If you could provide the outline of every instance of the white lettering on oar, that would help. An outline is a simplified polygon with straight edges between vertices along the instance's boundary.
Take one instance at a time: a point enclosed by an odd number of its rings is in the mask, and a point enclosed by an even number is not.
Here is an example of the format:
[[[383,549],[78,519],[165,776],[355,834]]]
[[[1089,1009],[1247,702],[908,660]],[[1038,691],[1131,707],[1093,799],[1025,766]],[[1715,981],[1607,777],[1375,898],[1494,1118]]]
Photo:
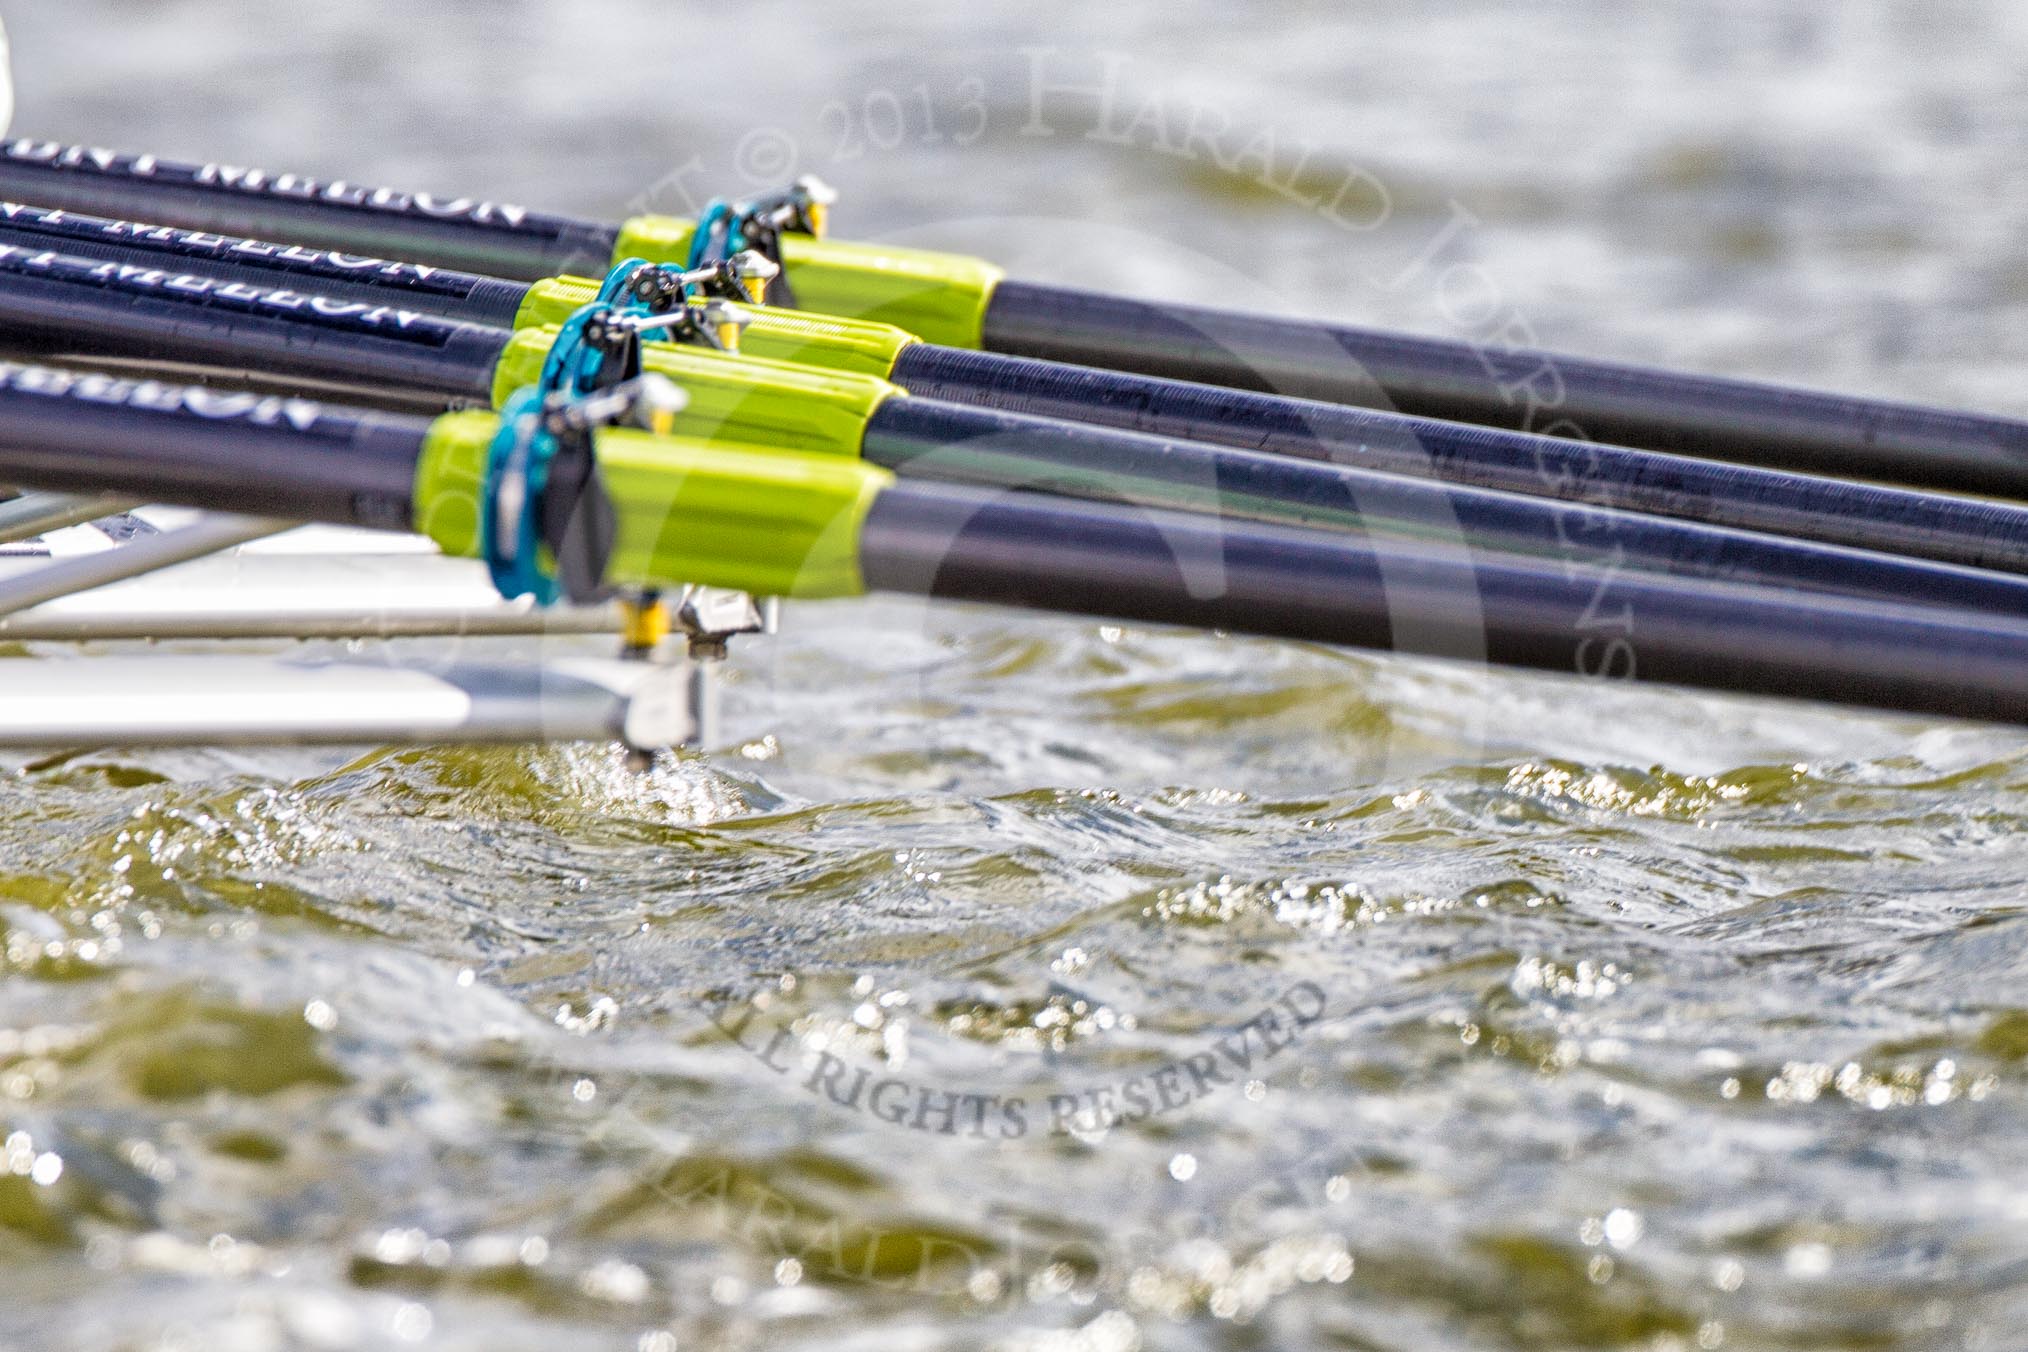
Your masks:
[[[260,425],[285,424],[299,431],[312,431],[328,412],[316,402],[292,396],[203,389],[150,380],[133,380],[97,373],[77,373],[36,366],[0,362],[0,389],[39,396],[131,407],[145,411],[187,414],[211,421],[240,421]]]

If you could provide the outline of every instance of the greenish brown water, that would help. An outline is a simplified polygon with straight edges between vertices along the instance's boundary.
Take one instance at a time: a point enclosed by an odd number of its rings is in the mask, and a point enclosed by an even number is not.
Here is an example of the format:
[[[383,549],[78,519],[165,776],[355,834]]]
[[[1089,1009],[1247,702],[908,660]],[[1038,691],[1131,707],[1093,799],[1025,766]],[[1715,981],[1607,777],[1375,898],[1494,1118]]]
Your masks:
[[[630,775],[610,750],[99,753],[10,766],[0,796],[0,1348],[1019,1348],[2008,1348],[2028,1314],[2026,740],[2017,732],[1530,678],[1280,645],[885,603],[792,607],[784,635],[735,649],[725,746]],[[845,188],[842,231],[977,248],[1034,275],[1205,299],[1275,251],[1267,302],[1443,333],[1471,329],[1470,281],[1559,347],[2019,412],[2028,320],[2019,189],[2022,18],[2001,4],[1624,8],[1547,0],[1469,15],[1398,3],[1230,8],[751,6],[735,17],[637,4],[276,8],[88,1],[12,13],[23,133],[499,196],[602,217],[738,176],[774,125],[795,164]],[[1105,51],[1123,52],[1114,136],[1094,138],[1095,100],[1032,87],[1098,81]],[[1460,207],[1481,222],[1452,237],[1442,271],[1412,263]],[[751,86],[698,88],[688,39]],[[1351,185],[1335,221],[1296,202]]]

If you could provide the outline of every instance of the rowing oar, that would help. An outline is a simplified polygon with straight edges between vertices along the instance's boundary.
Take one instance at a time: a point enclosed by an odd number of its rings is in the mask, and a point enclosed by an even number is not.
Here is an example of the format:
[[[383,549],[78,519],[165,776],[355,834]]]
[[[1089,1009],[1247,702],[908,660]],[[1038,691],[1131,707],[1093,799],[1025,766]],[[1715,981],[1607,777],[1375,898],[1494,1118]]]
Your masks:
[[[1496,344],[1480,345],[1238,311],[1151,302],[1009,279],[988,262],[957,255],[828,240],[793,232],[819,223],[817,204],[777,196],[712,210],[703,233],[693,221],[642,215],[615,226],[464,198],[443,198],[217,165],[195,165],[19,139],[0,149],[0,198],[236,235],[283,239],[530,281],[560,273],[597,273],[630,256],[683,264],[725,239],[776,237],[799,303],[817,311],[892,322],[930,342],[1105,367],[1501,427],[1564,432],[1591,440],[1741,463],[2028,498],[2028,422],[1628,365]]]
[[[750,309],[742,349],[751,355],[880,377],[924,397],[1384,472],[1973,566],[2028,573],[2028,519],[2019,508],[1382,412],[962,349],[918,340],[896,326],[768,306]],[[206,276],[408,309],[466,323],[521,328],[560,324],[620,282],[629,286],[630,259],[604,281],[560,276],[530,283],[293,245],[0,202],[0,242],[112,261],[200,271]],[[1589,541],[1608,556],[1617,542],[1595,533]],[[676,265],[645,265],[664,275]]]
[[[1794,594],[1698,580],[1623,576],[1611,604],[1632,618],[1630,634],[1600,627],[1594,588],[1553,564],[1481,558],[1469,563],[1427,544],[1227,521],[900,479],[858,460],[796,452],[749,453],[604,423],[655,412],[652,378],[637,378],[572,405],[422,418],[335,409],[285,397],[227,393],[29,367],[0,366],[0,480],[62,492],[96,492],[351,525],[422,531],[452,555],[484,557],[508,591],[546,556],[556,558],[574,598],[596,585],[656,588],[691,582],[800,598],[892,592],[1439,656],[1560,672],[1590,671],[1734,692],[1812,698],[1892,710],[2028,723],[2028,621],[1957,610]]]
[[[381,397],[391,387],[447,405],[502,402],[528,386],[588,392],[601,373],[619,379],[637,366],[675,380],[690,396],[674,430],[728,445],[801,450],[866,461],[908,476],[1031,490],[1245,520],[1428,537],[1485,551],[1547,557],[1603,592],[1624,568],[1799,587],[1845,595],[1980,606],[2028,617],[2028,578],[1573,504],[950,404],[905,394],[880,379],[686,346],[637,343],[642,330],[673,317],[591,306],[560,329],[509,330],[447,321],[396,307],[0,245],[0,327],[17,346],[74,357],[127,358],[216,372],[253,372]],[[2028,538],[2028,508],[2016,508],[2005,524],[2017,542]]]

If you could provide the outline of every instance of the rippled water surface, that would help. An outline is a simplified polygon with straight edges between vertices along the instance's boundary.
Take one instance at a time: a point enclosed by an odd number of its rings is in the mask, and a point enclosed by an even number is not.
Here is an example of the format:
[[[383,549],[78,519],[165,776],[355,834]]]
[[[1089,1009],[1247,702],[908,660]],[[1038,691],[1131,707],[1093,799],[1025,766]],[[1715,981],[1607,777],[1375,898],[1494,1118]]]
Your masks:
[[[2028,923],[2022,907],[2028,742],[2014,732],[1522,677],[1313,649],[883,602],[792,608],[784,635],[736,649],[724,746],[629,774],[610,750],[100,753],[12,765],[0,791],[0,1342],[7,1348],[1022,1348],[2004,1348],[2028,1321]],[[2028,413],[2028,197],[2021,192],[2024,10],[2004,3],[1355,5],[674,6],[650,3],[275,6],[73,0],[10,7],[23,133],[483,194],[605,217],[799,167],[844,188],[843,232],[978,248],[1030,274],[1196,299],[1222,295],[1446,333],[1516,316],[1554,346]]]

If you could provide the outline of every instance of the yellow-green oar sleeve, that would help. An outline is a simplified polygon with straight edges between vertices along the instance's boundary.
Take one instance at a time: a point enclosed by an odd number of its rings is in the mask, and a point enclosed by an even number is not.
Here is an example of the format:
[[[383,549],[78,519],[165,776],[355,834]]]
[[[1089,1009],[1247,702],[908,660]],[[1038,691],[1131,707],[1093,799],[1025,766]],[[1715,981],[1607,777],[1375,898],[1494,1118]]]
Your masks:
[[[1004,271],[985,261],[955,254],[784,234],[781,253],[800,304],[814,312],[877,321],[896,326],[930,343],[976,349],[981,346],[985,311]],[[623,224],[612,262],[640,256],[654,262],[686,262],[695,223],[670,217],[640,216]]]
[[[826,370],[673,344],[644,344],[643,368],[663,374],[680,384],[690,398],[672,428],[678,434],[771,448],[858,457],[869,417],[886,399],[904,395],[900,388],[878,377]],[[501,406],[514,392],[536,383],[555,338],[554,328],[518,330],[495,367],[494,405]]]
[[[895,325],[777,307],[742,307],[749,319],[740,344],[744,355],[861,375],[888,377],[901,351],[916,340],[913,335]],[[532,283],[515,322],[517,328],[559,325],[596,298],[600,283],[585,278],[559,277]]]
[[[860,461],[823,455],[764,453],[628,429],[609,429],[596,434],[600,468],[616,514],[617,534],[605,581],[615,585],[649,587],[694,583],[769,595],[810,599],[863,594],[859,558],[860,535],[867,512],[894,476]],[[415,527],[450,554],[471,558],[479,553],[483,488],[489,450],[500,421],[489,413],[457,413],[438,418],[425,442],[414,487]]]

